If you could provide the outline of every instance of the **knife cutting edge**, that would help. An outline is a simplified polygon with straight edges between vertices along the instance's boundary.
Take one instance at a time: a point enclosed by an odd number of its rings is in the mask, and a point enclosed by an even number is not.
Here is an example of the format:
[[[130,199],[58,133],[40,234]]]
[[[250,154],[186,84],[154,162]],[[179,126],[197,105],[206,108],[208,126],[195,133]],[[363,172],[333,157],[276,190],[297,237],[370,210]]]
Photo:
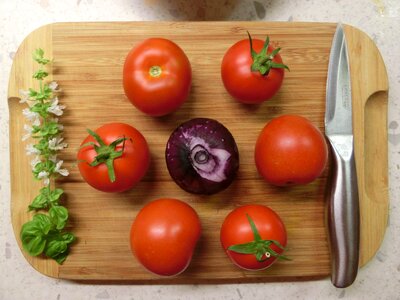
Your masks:
[[[331,282],[337,287],[343,288],[352,284],[357,276],[359,257],[360,233],[360,224],[359,201],[354,151],[352,117],[352,104],[350,74],[346,41],[342,25],[339,23],[334,36],[329,61],[326,96],[325,132],[332,151],[332,168],[327,192],[329,236],[332,259],[332,271]]]

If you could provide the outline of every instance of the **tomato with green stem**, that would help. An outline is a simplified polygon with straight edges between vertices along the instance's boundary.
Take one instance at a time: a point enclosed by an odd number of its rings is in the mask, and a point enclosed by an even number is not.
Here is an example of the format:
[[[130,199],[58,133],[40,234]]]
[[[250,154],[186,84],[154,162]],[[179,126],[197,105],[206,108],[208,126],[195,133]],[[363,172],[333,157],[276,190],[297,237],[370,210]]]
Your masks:
[[[228,49],[223,58],[221,65],[221,76],[225,87],[229,94],[240,102],[247,104],[259,104],[273,97],[280,90],[284,77],[284,69],[289,70],[288,66],[284,64],[279,53],[280,48],[274,48],[271,44],[268,36],[264,42],[258,39],[252,39],[248,32],[248,39],[244,39],[236,43]]]
[[[110,123],[102,126],[95,131],[88,130],[89,135],[83,141],[77,155],[79,171],[86,182],[93,187],[104,192],[121,192],[126,191],[134,187],[142,178],[146,173],[149,167],[150,161],[150,155],[148,145],[143,135],[136,129],[128,124],[120,123]]]
[[[220,233],[220,238],[222,246],[233,263],[241,268],[249,270],[261,270],[269,267],[278,259],[288,260],[288,258],[282,254],[285,248],[287,241],[287,233],[283,222],[277,213],[267,206],[252,204],[239,207],[230,212],[225,219],[222,225]]]

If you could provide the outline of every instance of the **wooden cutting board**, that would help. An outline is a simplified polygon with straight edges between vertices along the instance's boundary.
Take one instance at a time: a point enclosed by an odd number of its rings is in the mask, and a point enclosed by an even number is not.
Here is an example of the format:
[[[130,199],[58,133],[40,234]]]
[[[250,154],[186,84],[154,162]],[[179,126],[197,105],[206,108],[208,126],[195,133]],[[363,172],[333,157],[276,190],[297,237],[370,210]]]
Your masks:
[[[308,118],[324,132],[325,92],[329,52],[336,24],[317,23],[213,22],[117,22],[113,23],[58,23],[45,26],[34,31],[24,40],[15,56],[10,77],[8,97],[10,114],[11,196],[12,222],[18,243],[21,225],[32,217],[27,208],[41,186],[33,180],[21,137],[25,121],[20,113],[24,106],[18,102],[18,91],[32,86],[31,74],[38,67],[32,63],[31,52],[40,46],[54,61],[51,74],[64,91],[59,101],[68,106],[62,119],[69,148],[61,154],[71,175],[58,183],[66,192],[65,204],[70,212],[70,229],[78,238],[66,262],[61,267],[51,260],[24,255],[31,265],[40,272],[53,277],[80,280],[128,280],[134,283],[154,283],[258,282],[282,280],[301,280],[327,277],[331,271],[324,210],[328,168],[321,177],[309,185],[286,188],[276,188],[264,182],[257,173],[253,160],[254,143],[264,124],[273,118],[283,114],[299,114]],[[384,236],[388,214],[387,117],[387,99],[388,83],[384,63],[374,43],[363,32],[346,25],[345,30],[350,53],[356,155],[361,207],[361,243],[360,262],[363,266],[374,256]],[[231,131],[238,144],[241,163],[237,180],[225,191],[212,196],[197,196],[184,192],[169,178],[164,159],[165,145],[170,133],[181,123],[195,117],[206,117],[218,119]],[[182,274],[173,278],[161,278],[149,273],[141,267],[131,253],[129,246],[129,232],[132,221],[145,203],[161,197],[173,197],[184,200],[196,209],[202,221],[203,234],[190,267]],[[124,59],[129,50],[140,41],[149,37],[163,37],[175,41],[187,54],[193,67],[193,86],[190,98],[178,112],[164,118],[151,118],[137,111],[124,96],[121,82]],[[86,135],[86,128],[96,129],[103,124],[116,121],[131,124],[142,132],[150,145],[152,160],[150,171],[139,185],[130,192],[115,194],[103,193],[95,190],[82,181],[76,166],[75,155],[80,143]],[[257,203],[268,205],[280,214],[287,228],[289,261],[278,262],[268,269],[260,272],[243,271],[234,266],[226,256],[219,243],[219,230],[224,218],[233,208],[248,203]],[[268,33],[274,45],[282,47],[281,54],[291,71],[287,72],[282,89],[275,98],[259,106],[247,106],[236,103],[225,91],[220,76],[220,62],[226,50],[235,42],[246,37],[246,29],[256,38],[264,39]]]

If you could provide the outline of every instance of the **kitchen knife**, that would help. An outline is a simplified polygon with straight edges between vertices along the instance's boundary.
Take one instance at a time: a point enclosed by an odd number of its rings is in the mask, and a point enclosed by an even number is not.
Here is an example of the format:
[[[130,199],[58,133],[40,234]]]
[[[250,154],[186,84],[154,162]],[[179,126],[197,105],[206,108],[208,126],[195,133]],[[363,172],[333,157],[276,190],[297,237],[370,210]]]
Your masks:
[[[332,159],[331,174],[328,184],[327,196],[329,233],[332,261],[332,272],[331,281],[337,287],[343,288],[352,284],[357,276],[359,256],[360,232],[360,221],[358,191],[353,139],[352,112],[352,104],[350,74],[346,41],[342,25],[339,24],[334,35],[330,54],[327,83],[326,98],[325,133],[331,147]]]

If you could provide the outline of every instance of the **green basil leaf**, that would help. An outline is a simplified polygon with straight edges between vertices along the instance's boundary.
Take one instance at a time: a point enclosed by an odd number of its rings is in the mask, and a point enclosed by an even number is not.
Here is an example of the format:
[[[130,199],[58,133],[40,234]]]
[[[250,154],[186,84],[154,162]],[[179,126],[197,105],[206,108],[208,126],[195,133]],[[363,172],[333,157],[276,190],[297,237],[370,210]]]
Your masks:
[[[40,132],[40,128],[41,128],[39,124],[39,126],[33,125],[32,128],[32,135],[36,135],[36,133]]]
[[[69,252],[68,248],[67,251],[60,253],[57,255],[53,257],[52,257],[57,263],[61,265],[66,259],[69,253]]]
[[[32,171],[34,175],[35,178],[38,179],[39,179],[38,177],[39,173],[43,171],[47,171],[45,162],[40,162],[38,163],[34,166],[34,167]]]
[[[45,254],[49,257],[53,258],[58,256],[59,254],[64,252],[66,251],[68,247],[66,242],[62,240],[52,240],[50,241],[49,241],[45,250]]]
[[[65,260],[68,255],[69,251],[69,246],[67,246],[75,240],[75,236],[71,233],[65,232],[67,233],[59,233],[55,235],[51,236],[51,240],[48,243],[45,252],[46,255],[54,259],[60,264],[62,264]]]
[[[33,53],[33,59],[36,61],[42,59],[44,56],[44,50],[40,48],[37,48]]]
[[[46,93],[50,95],[52,93],[52,89],[50,88],[48,84],[45,84],[43,87],[43,93],[47,94]]]
[[[48,136],[54,136],[56,135],[60,132],[59,125],[57,122],[50,121],[52,122],[49,122],[45,125],[43,125],[39,134],[41,137]]]
[[[36,97],[38,93],[38,92],[31,88],[29,88],[29,97],[32,98]]]
[[[39,48],[40,49],[36,49],[33,54],[33,59],[40,64],[45,65],[50,62],[50,60],[45,58],[44,57],[44,52],[43,50]]]
[[[55,225],[58,230],[60,230],[64,228],[66,223],[68,219],[68,211],[65,207],[61,206],[54,206],[50,208],[49,213],[51,219],[53,224]]]
[[[47,203],[47,199],[43,194],[39,194],[39,195],[35,197],[31,204],[29,206],[29,211],[41,209],[43,209],[47,208],[48,204]]]
[[[64,233],[62,236],[63,240],[68,244],[69,244],[75,241],[76,238],[75,237],[72,233]]]
[[[32,221],[30,221],[22,225],[20,236],[22,241],[28,243],[30,239],[32,239],[37,236],[43,236],[43,233],[41,229],[36,222]]]
[[[51,95],[51,93],[45,90],[41,90],[36,96],[35,98],[38,100],[43,100],[40,102],[44,102],[44,101],[49,99]],[[45,109],[43,110],[42,111],[42,115],[43,117],[47,116],[46,113],[47,113]],[[47,108],[50,107],[50,103],[49,102],[45,102],[44,105],[47,105]],[[40,80],[42,79],[37,78]],[[45,78],[47,76],[46,74]],[[44,73],[43,75],[45,75]]]
[[[58,188],[50,192],[49,199],[50,202],[54,205],[58,205],[58,200],[59,200],[61,196],[61,195],[65,192],[61,189]]]
[[[33,210],[44,209],[49,208],[50,204],[54,205],[58,205],[58,201],[61,196],[61,195],[65,192],[61,189],[50,190],[49,187],[45,187],[40,190],[40,194],[34,198],[33,202],[29,205],[29,211]],[[45,164],[43,164],[44,169],[45,168]]]
[[[40,228],[43,234],[46,235],[47,235],[52,228],[52,223],[49,217],[49,216],[42,214],[37,214],[33,216],[32,222],[36,222],[36,223]]]
[[[36,235],[42,233],[39,227],[39,225],[38,227],[35,221],[34,223],[31,219],[31,221],[29,221],[24,224],[23,225],[21,229],[21,237],[22,235],[23,234],[32,235]]]
[[[30,239],[27,239],[23,240],[23,247],[31,256],[35,256],[40,255],[43,251],[45,247],[46,243],[46,241],[43,237],[39,235],[40,236],[35,236]]]
[[[49,75],[49,73],[41,69],[38,70],[34,73],[32,77],[36,79],[41,80]]]
[[[42,253],[45,247],[46,243],[46,236],[51,228],[51,223],[47,215],[40,214],[36,214],[32,220],[24,224],[21,229],[20,235],[23,247],[31,256],[36,256]]]
[[[32,106],[30,108],[31,111],[34,112],[39,113],[43,111],[44,110],[44,106],[47,105],[48,107],[48,104],[38,103],[40,102],[36,103]]]
[[[48,142],[47,138],[43,138],[41,139],[33,146],[41,152],[44,152],[48,150]]]

